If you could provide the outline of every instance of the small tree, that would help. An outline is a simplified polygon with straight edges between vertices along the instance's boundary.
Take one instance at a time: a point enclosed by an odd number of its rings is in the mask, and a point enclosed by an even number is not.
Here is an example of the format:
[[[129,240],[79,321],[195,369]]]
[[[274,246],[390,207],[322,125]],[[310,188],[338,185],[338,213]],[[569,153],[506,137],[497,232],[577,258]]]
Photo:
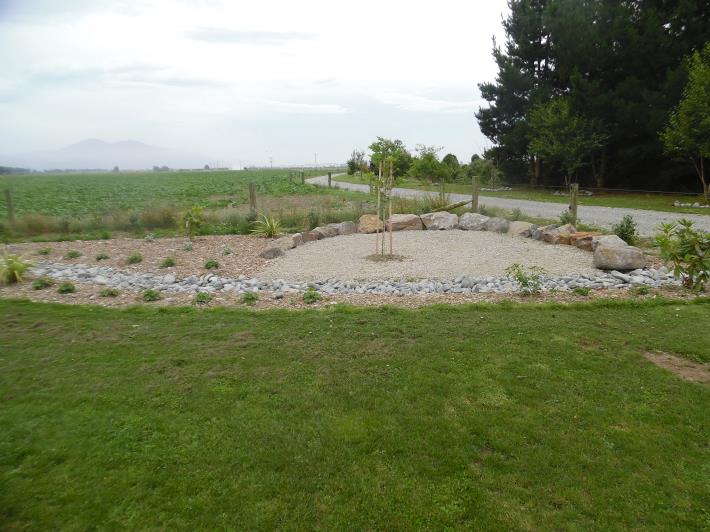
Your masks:
[[[708,204],[710,195],[709,186],[705,173],[705,159],[710,158],[710,43],[708,43],[702,52],[696,52],[688,59],[689,80],[684,90],[682,98],[676,109],[671,113],[668,124],[661,135],[664,145],[665,151],[680,158],[688,158],[692,161],[701,182],[705,203]]]
[[[529,146],[530,154],[554,161],[564,169],[564,183],[567,188],[578,171],[598,148],[602,147],[607,138],[599,125],[573,112],[567,98],[556,98],[545,104],[540,105],[533,109],[530,119],[530,125],[533,136]]]
[[[408,175],[416,179],[433,183],[439,182],[447,179],[450,175],[449,167],[438,160],[438,152],[442,149],[434,146],[417,145],[416,150],[418,153],[418,157],[414,158],[413,162],[409,170]]]
[[[397,139],[393,140],[377,136],[377,140],[368,147],[372,153],[370,160],[370,167],[373,172],[378,174],[380,163],[392,158],[394,178],[398,178],[406,174],[412,163],[412,157],[402,141]]]
[[[365,152],[355,149],[352,153],[350,158],[347,162],[347,171],[348,175],[354,175],[357,171],[362,177],[363,171],[367,171],[367,165],[365,156]]]

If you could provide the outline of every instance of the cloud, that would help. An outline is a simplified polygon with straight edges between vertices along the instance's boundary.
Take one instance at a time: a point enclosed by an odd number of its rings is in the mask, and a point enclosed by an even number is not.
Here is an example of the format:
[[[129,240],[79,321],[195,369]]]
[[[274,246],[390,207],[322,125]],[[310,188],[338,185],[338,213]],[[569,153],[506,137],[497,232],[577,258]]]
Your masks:
[[[482,100],[457,101],[427,98],[423,96],[398,92],[386,92],[375,97],[382,103],[394,106],[403,110],[419,112],[452,113],[473,113],[484,102]]]
[[[315,104],[277,101],[273,100],[265,100],[260,103],[273,110],[280,113],[309,114],[341,114],[348,113],[348,109],[338,104]]]
[[[223,44],[242,44],[265,45],[282,45],[290,42],[297,41],[311,40],[315,39],[315,35],[309,33],[293,32],[254,31],[232,30],[227,28],[209,27],[204,28],[199,28],[188,32],[187,36],[192,39],[210,43]]]

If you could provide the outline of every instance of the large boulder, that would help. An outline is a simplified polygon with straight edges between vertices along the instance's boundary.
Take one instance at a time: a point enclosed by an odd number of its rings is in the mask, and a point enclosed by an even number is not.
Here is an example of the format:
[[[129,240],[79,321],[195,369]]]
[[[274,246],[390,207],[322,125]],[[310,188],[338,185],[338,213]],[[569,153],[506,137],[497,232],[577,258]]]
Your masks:
[[[448,230],[457,228],[458,224],[458,215],[446,212],[435,212],[422,215],[420,218],[427,230]]]
[[[358,225],[357,231],[360,233],[374,233],[383,230],[383,222],[378,219],[377,215],[370,214],[366,214],[361,216],[359,220]]]
[[[350,221],[344,221],[339,224],[338,235],[349,235],[357,232],[357,226],[354,222]]]
[[[478,213],[467,212],[459,217],[459,229],[465,230],[476,231],[480,231],[484,230],[485,223],[489,220],[489,217]]]
[[[318,233],[311,231],[305,231],[301,233],[301,238],[303,243],[311,242],[314,241],[319,240],[321,236],[320,233]]]
[[[545,226],[539,227],[534,228],[531,232],[531,238],[540,241],[544,240],[544,236],[545,232],[558,227],[554,224]]]
[[[303,242],[302,238],[300,233],[297,233],[293,235],[288,235],[280,238],[273,241],[274,246],[279,248],[285,251],[292,249],[296,247]]]
[[[386,226],[389,231],[391,225],[391,231],[393,231],[423,230],[423,225],[422,221],[419,216],[412,214],[394,214],[387,222]]]
[[[571,243],[570,236],[576,232],[576,228],[570,224],[566,224],[557,228],[559,235],[559,242],[557,243],[569,245]]]
[[[603,243],[598,243],[594,251],[593,260],[594,267],[607,270],[632,270],[646,267],[646,260],[643,251],[636,247],[626,245],[622,246],[612,243],[611,245]]]
[[[527,222],[521,221],[514,221],[509,223],[508,233],[510,236],[525,237],[525,238],[530,237],[532,229],[535,227],[533,224]]]
[[[484,230],[491,232],[506,233],[508,230],[510,224],[508,220],[502,218],[494,217],[487,220],[484,225]]]
[[[284,250],[280,247],[274,246],[266,249],[265,251],[261,252],[259,256],[266,259],[273,259],[284,255]]]
[[[587,251],[592,251],[592,241],[593,237],[601,235],[597,232],[577,232],[570,235],[570,244],[580,249]]]
[[[614,246],[618,247],[622,247],[627,246],[627,243],[622,239],[616,235],[601,235],[592,238],[592,250],[594,251],[600,245],[604,245],[608,247]]]

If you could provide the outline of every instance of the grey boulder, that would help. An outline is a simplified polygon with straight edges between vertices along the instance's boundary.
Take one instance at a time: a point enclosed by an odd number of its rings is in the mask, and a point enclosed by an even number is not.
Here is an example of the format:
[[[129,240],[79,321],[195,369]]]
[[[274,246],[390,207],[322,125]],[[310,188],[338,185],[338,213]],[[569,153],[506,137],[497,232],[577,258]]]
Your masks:
[[[446,230],[455,229],[458,225],[458,216],[447,212],[435,212],[422,215],[420,218],[427,230]]]
[[[459,229],[465,230],[476,231],[481,231],[485,229],[485,224],[489,219],[489,217],[478,213],[473,213],[467,212],[459,217]]]
[[[486,221],[484,225],[485,230],[490,232],[507,233],[510,223],[508,220],[502,218],[494,217]]]

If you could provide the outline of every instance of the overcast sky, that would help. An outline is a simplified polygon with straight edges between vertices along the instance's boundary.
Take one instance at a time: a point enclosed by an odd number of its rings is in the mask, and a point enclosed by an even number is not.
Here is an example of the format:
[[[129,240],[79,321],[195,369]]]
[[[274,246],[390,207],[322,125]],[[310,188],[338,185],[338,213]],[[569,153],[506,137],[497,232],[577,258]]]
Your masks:
[[[309,1],[131,0],[0,0],[0,154],[59,148],[87,138],[115,141],[131,139],[155,145],[202,153],[226,165],[266,164],[271,156],[275,165],[312,163],[317,152],[318,162],[343,162],[355,147],[365,148],[377,135],[402,139],[411,149],[418,143],[441,146],[465,160],[489,145],[478,129],[474,114],[481,103],[476,83],[496,77],[491,53],[493,34],[502,42],[501,18],[506,12],[506,0],[467,1],[455,0],[393,2],[362,0],[355,2]]]

